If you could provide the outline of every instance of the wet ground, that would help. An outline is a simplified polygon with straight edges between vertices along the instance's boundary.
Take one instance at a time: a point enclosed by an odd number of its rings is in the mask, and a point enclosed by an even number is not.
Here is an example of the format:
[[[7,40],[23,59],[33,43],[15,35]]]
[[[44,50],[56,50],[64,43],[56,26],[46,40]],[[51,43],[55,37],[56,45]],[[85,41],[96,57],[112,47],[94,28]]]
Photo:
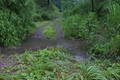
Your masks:
[[[73,40],[64,38],[62,33],[59,27],[60,22],[56,24],[55,27],[55,28],[57,32],[58,37],[57,38],[52,40],[43,38],[42,34],[41,32],[44,27],[50,24],[51,23],[48,23],[39,28],[36,32],[23,42],[21,46],[18,46],[9,48],[5,47],[1,47],[1,54],[8,55],[18,53],[23,53],[27,50],[32,50],[34,51],[39,49],[43,49],[47,47],[52,47],[61,46],[68,51],[68,53],[74,56],[76,56],[77,59],[81,59],[80,60],[85,58],[84,56],[85,52],[84,43],[82,40]]]
[[[73,40],[64,38],[64,37],[59,27],[60,23],[59,21],[55,26],[54,26],[56,30],[56,32],[58,36],[57,38],[52,40],[43,38],[42,34],[42,30],[43,30],[45,26],[49,25],[52,21],[44,25],[39,28],[38,29],[37,31],[24,41],[23,41],[21,46],[11,47],[12,48],[2,47],[1,45],[0,49],[1,53],[0,51],[0,55],[4,55],[4,57],[2,58],[0,58],[0,68],[6,67],[10,65],[12,65],[12,63],[10,63],[10,60],[14,60],[10,58],[7,59],[7,56],[8,58],[10,54],[14,54],[18,53],[21,54],[25,52],[26,50],[30,50],[34,51],[39,49],[43,49],[47,47],[51,47],[62,46],[68,53],[69,54],[78,60],[85,60],[86,56],[85,58],[85,52],[86,52],[85,48],[84,41],[80,40]],[[56,18],[58,17],[57,15]],[[55,21],[54,19],[53,21]],[[5,65],[4,63],[5,61]]]

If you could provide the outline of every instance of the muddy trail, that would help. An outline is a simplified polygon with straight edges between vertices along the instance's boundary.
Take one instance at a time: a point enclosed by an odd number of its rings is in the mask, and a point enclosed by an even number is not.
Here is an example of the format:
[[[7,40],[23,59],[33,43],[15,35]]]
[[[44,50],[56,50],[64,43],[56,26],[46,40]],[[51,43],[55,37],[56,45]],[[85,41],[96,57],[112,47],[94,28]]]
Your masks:
[[[4,68],[5,67],[10,66],[15,63],[11,61],[16,61],[8,56],[18,53],[21,54],[25,52],[26,50],[30,50],[35,51],[39,49],[43,49],[49,47],[53,47],[62,46],[68,53],[69,54],[78,60],[83,60],[87,57],[84,54],[86,51],[84,47],[84,41],[80,40],[73,40],[64,38],[63,34],[60,28],[60,23],[62,22],[59,22],[56,24],[54,26],[55,29],[57,34],[57,38],[52,40],[50,39],[45,39],[42,34],[42,30],[52,22],[54,21],[60,16],[58,15],[57,15],[54,20],[51,21],[51,22],[47,23],[44,25],[38,28],[38,30],[28,38],[27,39],[23,41],[21,46],[17,46],[8,48],[9,47],[2,47],[1,45],[0,49],[1,53],[0,51],[0,55],[4,55],[4,57],[0,58],[0,68]]]
[[[43,29],[47,26],[51,24],[50,23],[54,22],[58,17],[59,19],[60,14],[57,14],[54,19],[50,22],[49,22],[44,25],[39,27],[35,32],[35,33],[30,36],[30,38],[44,38],[42,34]]]

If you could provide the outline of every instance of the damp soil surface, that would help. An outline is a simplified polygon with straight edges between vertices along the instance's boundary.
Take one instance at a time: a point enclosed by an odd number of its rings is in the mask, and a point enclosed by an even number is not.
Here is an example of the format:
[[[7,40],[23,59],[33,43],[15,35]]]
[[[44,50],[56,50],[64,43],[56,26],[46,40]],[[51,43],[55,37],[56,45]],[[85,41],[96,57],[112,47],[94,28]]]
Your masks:
[[[0,46],[0,52],[1,50],[0,54],[1,58],[0,56],[0,73],[2,72],[2,68],[8,67],[10,66],[14,66],[16,61],[15,59],[10,57],[10,56],[18,53],[21,54],[25,52],[26,50],[30,50],[35,51],[39,49],[43,49],[49,47],[51,47],[62,46],[68,53],[69,54],[73,57],[78,60],[85,60],[86,58],[85,53],[86,51],[85,47],[84,42],[83,40],[73,40],[66,38],[64,38],[64,36],[60,28],[60,23],[62,22],[59,22],[54,26],[56,30],[57,36],[57,38],[55,39],[45,39],[42,35],[42,30],[52,22],[53,21],[55,21],[55,19],[57,19],[59,15],[57,15],[54,20],[53,19],[51,22],[47,23],[44,25],[38,28],[37,31],[28,38],[22,42],[21,46],[9,47],[11,48]]]

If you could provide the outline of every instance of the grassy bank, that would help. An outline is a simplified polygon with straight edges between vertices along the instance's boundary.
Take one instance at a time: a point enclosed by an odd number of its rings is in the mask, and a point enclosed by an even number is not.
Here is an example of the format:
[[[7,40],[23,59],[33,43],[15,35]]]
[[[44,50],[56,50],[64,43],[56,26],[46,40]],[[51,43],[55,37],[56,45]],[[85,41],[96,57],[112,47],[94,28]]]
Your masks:
[[[0,74],[0,80],[119,80],[120,78],[120,64],[116,62],[111,62],[108,60],[100,60],[88,61],[90,60],[82,61],[78,61],[74,59],[68,55],[63,51],[61,47],[58,47],[54,48],[50,47],[45,49],[36,51],[26,51],[24,54],[14,55],[14,58],[18,60],[19,61],[14,64],[14,67],[10,67],[2,68],[5,72]]]

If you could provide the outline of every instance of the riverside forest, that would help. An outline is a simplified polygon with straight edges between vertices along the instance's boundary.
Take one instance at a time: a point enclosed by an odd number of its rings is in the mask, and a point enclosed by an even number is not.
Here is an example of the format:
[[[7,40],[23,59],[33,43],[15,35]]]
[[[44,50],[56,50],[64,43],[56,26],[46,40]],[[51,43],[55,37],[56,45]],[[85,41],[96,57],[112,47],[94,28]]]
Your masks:
[[[120,80],[120,0],[0,0],[0,80]]]

